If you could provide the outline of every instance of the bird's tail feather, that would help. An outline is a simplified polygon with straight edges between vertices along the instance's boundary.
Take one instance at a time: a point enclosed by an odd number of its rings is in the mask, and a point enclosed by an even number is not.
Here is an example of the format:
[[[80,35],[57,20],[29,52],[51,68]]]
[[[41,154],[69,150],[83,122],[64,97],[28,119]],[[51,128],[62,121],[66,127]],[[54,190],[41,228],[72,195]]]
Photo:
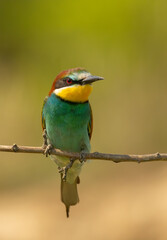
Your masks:
[[[79,198],[77,188],[77,184],[81,182],[80,181],[79,177],[77,177],[74,183],[70,184],[71,183],[66,182],[61,179],[61,199],[64,204],[65,204],[66,208],[66,214],[68,218],[69,216],[69,210],[71,205],[74,205],[78,203],[79,202]]]

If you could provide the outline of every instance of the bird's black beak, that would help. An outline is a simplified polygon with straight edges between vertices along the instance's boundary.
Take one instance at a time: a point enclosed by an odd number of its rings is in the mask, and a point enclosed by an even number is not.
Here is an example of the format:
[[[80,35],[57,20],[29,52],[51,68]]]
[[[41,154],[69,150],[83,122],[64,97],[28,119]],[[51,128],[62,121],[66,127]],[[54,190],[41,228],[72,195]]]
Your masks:
[[[104,78],[103,77],[95,76],[90,75],[90,76],[87,77],[82,80],[82,84],[85,85],[86,84],[90,84],[96,81],[103,80]]]

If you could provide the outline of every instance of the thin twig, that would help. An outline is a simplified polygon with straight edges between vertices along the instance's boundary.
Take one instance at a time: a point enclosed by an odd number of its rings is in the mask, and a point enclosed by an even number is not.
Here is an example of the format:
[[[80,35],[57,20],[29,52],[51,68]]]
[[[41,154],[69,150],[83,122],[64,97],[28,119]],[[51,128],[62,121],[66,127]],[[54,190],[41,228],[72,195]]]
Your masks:
[[[149,154],[139,155],[111,154],[102,153],[96,152],[92,152],[94,153],[84,153],[84,158],[87,159],[106,160],[116,162],[116,163],[121,162],[135,162],[139,163],[142,162],[161,161],[167,161],[167,153],[159,153]],[[15,144],[13,145],[8,145],[10,146],[4,145],[0,145],[0,151],[5,152],[25,153],[33,153],[44,154],[45,149],[42,147],[23,146],[19,146]],[[62,151],[58,149],[53,149],[52,151],[51,149],[51,154],[54,155],[63,156],[76,159],[81,159],[81,157],[82,157],[80,153],[74,153],[70,152]]]

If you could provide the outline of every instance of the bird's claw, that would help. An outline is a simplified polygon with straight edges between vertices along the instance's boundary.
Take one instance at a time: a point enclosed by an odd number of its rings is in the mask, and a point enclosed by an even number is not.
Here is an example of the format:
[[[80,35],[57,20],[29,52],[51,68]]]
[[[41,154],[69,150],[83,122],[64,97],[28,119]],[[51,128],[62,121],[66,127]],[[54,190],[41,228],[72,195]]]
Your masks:
[[[63,173],[65,171],[66,167],[61,167],[63,168],[59,167],[58,168],[59,173]]]
[[[49,154],[50,155],[53,149],[53,145],[49,144],[48,144],[45,149],[44,154],[44,156],[45,154],[47,158]]]
[[[42,144],[43,149],[46,149],[48,145],[47,140],[47,132],[45,128],[43,131],[42,138],[43,136],[43,146]]]
[[[76,159],[70,159],[69,165],[68,163],[66,166],[65,166],[61,168],[62,167],[58,167],[59,173],[61,174],[63,182],[64,181],[66,181],[67,173],[68,171],[72,166],[75,160]]]
[[[42,147],[44,150],[44,154],[47,158],[48,156],[49,155],[50,155],[52,151],[53,147],[54,148],[52,144],[48,144],[47,139],[47,132],[45,128],[43,131],[42,137],[43,135],[43,143]]]
[[[80,154],[80,159],[79,160],[81,163],[86,162],[85,154],[86,153],[82,152]]]

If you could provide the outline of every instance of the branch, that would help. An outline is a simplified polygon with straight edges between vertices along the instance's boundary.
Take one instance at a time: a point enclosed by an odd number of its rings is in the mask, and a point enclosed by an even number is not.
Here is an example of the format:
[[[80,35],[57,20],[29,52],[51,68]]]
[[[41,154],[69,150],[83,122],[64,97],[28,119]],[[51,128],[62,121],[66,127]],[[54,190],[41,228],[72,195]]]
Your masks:
[[[142,162],[161,161],[167,161],[167,153],[143,154],[145,155],[131,155],[113,154],[109,154],[96,152],[90,153],[74,153],[70,152],[62,151],[58,149],[54,149],[50,151],[52,155],[63,156],[75,159],[85,159],[90,159],[103,160],[112,161],[117,163],[122,162],[135,162],[139,163]],[[20,146],[19,146],[15,144],[13,145],[8,146],[4,145],[0,145],[0,151],[5,152],[25,153],[33,153],[44,154],[45,149],[42,147],[21,146]]]

